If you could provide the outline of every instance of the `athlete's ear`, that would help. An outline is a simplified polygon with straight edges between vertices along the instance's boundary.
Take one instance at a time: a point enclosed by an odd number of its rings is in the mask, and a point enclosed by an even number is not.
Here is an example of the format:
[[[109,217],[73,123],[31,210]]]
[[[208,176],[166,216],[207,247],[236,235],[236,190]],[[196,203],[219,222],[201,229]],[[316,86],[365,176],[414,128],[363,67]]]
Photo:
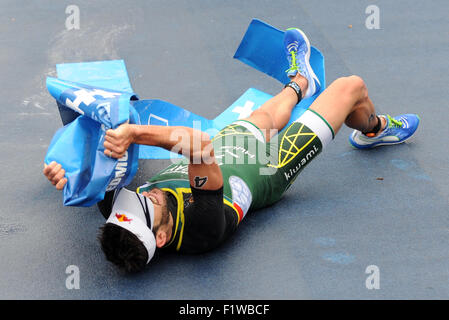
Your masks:
[[[156,245],[158,248],[162,248],[167,242],[168,239],[167,234],[166,232],[162,230],[158,230],[156,234]]]

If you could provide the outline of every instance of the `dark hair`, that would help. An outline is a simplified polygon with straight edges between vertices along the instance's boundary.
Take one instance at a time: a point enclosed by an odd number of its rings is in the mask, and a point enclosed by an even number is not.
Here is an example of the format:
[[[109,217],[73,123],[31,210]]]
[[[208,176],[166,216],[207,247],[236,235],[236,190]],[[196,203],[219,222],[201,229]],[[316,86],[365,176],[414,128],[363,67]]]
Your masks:
[[[142,271],[145,267],[148,259],[148,253],[142,242],[131,232],[119,226],[109,223],[107,223],[100,228],[100,233],[98,237],[101,244],[102,249],[105,254],[107,260],[110,261],[130,273],[134,273]]]

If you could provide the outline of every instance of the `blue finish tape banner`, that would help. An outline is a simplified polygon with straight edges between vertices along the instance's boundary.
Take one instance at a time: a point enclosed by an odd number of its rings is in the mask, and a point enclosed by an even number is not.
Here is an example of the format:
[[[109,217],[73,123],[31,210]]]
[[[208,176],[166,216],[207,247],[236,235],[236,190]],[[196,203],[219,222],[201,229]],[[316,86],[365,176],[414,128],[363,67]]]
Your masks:
[[[125,64],[123,60],[111,60],[107,61],[101,61],[89,62],[73,63],[57,64],[56,67],[57,74],[59,79],[77,83],[80,83],[94,87],[105,88],[116,91],[132,93],[134,92],[131,86]]]
[[[117,127],[124,122],[140,123],[138,114],[130,103],[131,99],[136,99],[134,94],[96,88],[52,78],[47,78],[47,88],[52,95],[63,107],[72,109],[81,115],[57,131],[50,144],[44,162],[48,164],[53,161],[59,162],[66,171],[67,183],[63,191],[63,201],[66,206],[91,206],[104,198],[105,192],[128,185],[137,171],[139,149],[139,145],[131,145],[124,157],[120,159],[114,159],[104,155],[104,138],[106,130]]]
[[[289,80],[285,72],[289,67],[285,54],[284,43],[283,45],[284,32],[258,19],[253,19],[250,24],[234,56],[234,58],[239,60],[252,67],[276,79],[285,85]],[[310,63],[321,84],[321,90],[314,95],[317,96],[325,89],[325,81],[324,58],[320,51],[312,46],[311,48]]]
[[[284,32],[258,19],[253,19],[250,24],[234,56],[234,58],[272,77],[284,84],[290,82],[285,72],[289,67],[283,44]],[[322,87],[313,96],[303,100],[297,105],[293,111],[288,125],[298,118],[303,112],[309,108],[312,103],[324,90],[326,86],[325,73],[324,58],[320,51],[312,46],[311,49],[310,64],[319,80]]]
[[[142,124],[160,125],[169,126],[184,126],[194,128],[208,133],[210,137],[214,137],[218,132],[222,128],[236,120],[247,117],[267,100],[272,96],[256,89],[250,88],[236,101],[216,118],[212,120],[210,120],[179,107],[161,100],[141,100],[134,102],[133,106],[135,107],[142,120]],[[140,159],[171,159],[180,158],[181,156],[158,147],[148,146],[140,146]]]

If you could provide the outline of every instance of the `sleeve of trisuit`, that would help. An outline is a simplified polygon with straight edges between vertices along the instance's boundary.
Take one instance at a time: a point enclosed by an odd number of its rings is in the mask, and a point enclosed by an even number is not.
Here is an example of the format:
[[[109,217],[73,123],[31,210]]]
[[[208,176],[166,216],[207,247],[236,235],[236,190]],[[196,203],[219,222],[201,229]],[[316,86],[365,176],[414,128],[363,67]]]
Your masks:
[[[183,242],[183,246],[194,247],[196,251],[201,252],[209,250],[217,246],[230,234],[236,229],[237,224],[236,215],[228,213],[223,202],[223,187],[217,190],[202,190],[191,187],[193,199],[193,203],[186,207],[184,212],[186,224],[185,227],[186,237]]]

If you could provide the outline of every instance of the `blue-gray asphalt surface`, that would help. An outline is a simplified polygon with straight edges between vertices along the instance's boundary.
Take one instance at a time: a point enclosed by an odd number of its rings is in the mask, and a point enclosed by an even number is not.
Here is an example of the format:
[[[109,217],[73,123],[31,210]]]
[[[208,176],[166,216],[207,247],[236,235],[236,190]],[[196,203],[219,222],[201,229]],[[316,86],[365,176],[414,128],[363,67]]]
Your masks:
[[[449,299],[449,168],[448,157],[449,5],[447,0],[431,1],[264,1],[260,0],[230,1],[71,1],[32,1],[0,0],[0,91],[0,144],[2,152],[0,190],[0,299]],[[347,140],[351,129],[343,128],[332,143],[302,174],[279,204],[247,215],[234,237],[211,253],[193,256],[170,255],[157,260],[143,273],[130,277],[106,261],[96,238],[103,219],[95,208],[62,207],[62,197],[42,175],[43,159],[52,136],[61,125],[56,105],[46,90],[45,77],[56,75],[55,64],[59,63],[119,59],[125,60],[133,87],[140,97],[162,99],[213,119],[251,86],[274,95],[281,87],[280,83],[231,58],[252,18],[258,18],[278,28],[301,27],[325,56],[327,85],[340,76],[355,74],[362,76],[380,113],[418,113],[422,120],[413,142],[364,152],[352,149]],[[65,8],[72,4],[78,5],[80,12],[80,30],[67,30]],[[380,29],[368,30],[365,25],[367,5],[376,4],[380,11]],[[80,272],[80,289],[66,289],[66,267],[76,265]],[[367,270],[369,265],[376,265],[380,273],[379,289],[366,289]],[[167,165],[167,160],[143,165],[148,173],[137,175],[135,186]]]

